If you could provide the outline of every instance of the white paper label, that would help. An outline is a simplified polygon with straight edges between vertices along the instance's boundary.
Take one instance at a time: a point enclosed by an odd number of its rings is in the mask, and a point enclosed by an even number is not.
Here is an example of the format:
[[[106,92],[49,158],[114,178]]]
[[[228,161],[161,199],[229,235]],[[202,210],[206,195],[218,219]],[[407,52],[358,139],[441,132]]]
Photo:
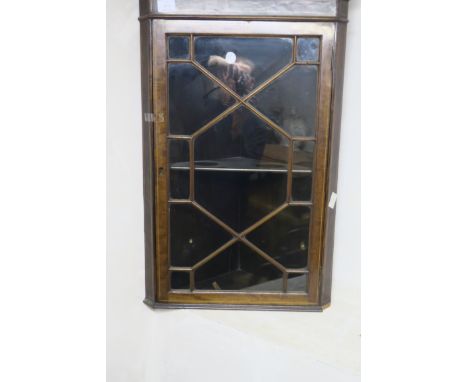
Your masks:
[[[158,6],[158,12],[172,12],[176,11],[176,7],[175,0],[158,0],[157,4]]]
[[[334,192],[333,191],[330,197],[329,204],[329,208],[334,209],[337,199],[337,194]]]

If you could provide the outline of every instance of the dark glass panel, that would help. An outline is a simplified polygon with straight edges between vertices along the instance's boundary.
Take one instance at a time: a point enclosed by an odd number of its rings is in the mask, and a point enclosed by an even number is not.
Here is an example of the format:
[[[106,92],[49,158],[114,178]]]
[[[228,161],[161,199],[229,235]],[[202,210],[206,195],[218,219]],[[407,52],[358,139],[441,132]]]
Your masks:
[[[168,52],[170,59],[189,59],[189,36],[172,36],[168,38],[168,43],[169,47]]]
[[[249,234],[247,238],[253,243],[287,268],[305,268],[307,265],[309,241],[309,228],[310,208],[302,206],[290,206]]]
[[[171,271],[171,289],[190,289],[190,277],[189,272],[185,272]]]
[[[240,95],[245,95],[272,76],[292,61],[292,49],[293,43],[291,38],[255,38],[233,37],[196,37],[195,42],[195,59]]]
[[[292,186],[292,190],[291,197],[293,201],[311,201],[312,191],[312,177],[310,174],[302,173],[293,173]]]
[[[170,164],[178,165],[175,164],[182,162],[187,162],[189,159],[189,144],[188,140],[178,139],[169,139],[169,160]]]
[[[208,210],[238,232],[247,228],[278,207],[285,202],[286,192],[286,174],[264,173],[222,172],[206,172],[195,172],[195,199]]]
[[[298,65],[288,71],[277,79],[253,98],[251,102],[256,108],[281,127],[286,131],[293,136],[313,136],[315,133],[315,124],[317,93],[317,67],[313,65]]]
[[[189,155],[189,150],[188,141],[184,140],[171,140],[169,142],[169,154],[170,176],[170,196],[174,199],[187,199],[189,196],[189,169],[188,165]]]
[[[308,280],[308,276],[305,272],[304,274],[289,274],[288,277],[288,286],[287,291],[290,292],[307,292]]]
[[[183,266],[187,267],[192,266],[228,241],[231,237],[227,232],[191,205],[186,204],[174,205],[170,205],[170,258],[172,266]]]
[[[239,242],[232,246],[204,265],[195,272],[195,285],[196,289],[214,290],[230,290],[273,291],[282,292],[282,272],[277,269],[264,259]]]
[[[319,61],[320,42],[319,38],[299,38],[297,42],[297,61]]]
[[[169,130],[171,134],[191,135],[197,130],[226,109],[234,103],[234,99],[217,85],[210,80],[190,63],[168,64],[169,78]]]
[[[189,195],[189,188],[190,180],[189,171],[171,170],[170,177],[170,195],[172,199],[188,199]]]
[[[292,201],[310,201],[312,192],[312,178],[313,158],[315,142],[311,141],[294,141],[293,160],[293,168],[292,191]]]
[[[202,205],[234,229],[239,231],[245,229],[282,204],[286,199],[288,140],[247,110],[240,108],[195,139],[195,199]]]
[[[314,153],[315,143],[314,141],[293,141],[293,170],[301,171],[304,170],[312,170],[313,166]]]

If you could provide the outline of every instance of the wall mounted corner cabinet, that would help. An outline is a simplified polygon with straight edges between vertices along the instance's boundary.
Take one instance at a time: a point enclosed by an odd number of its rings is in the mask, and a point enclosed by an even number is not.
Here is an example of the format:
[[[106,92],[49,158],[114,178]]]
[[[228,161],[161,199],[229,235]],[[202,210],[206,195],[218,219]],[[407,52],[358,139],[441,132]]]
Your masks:
[[[201,308],[287,310],[321,310],[330,303],[335,208],[329,202],[336,191],[343,72],[348,2],[344,0],[283,0],[269,1],[247,0],[140,0],[143,131],[146,274],[146,303],[153,308]]]

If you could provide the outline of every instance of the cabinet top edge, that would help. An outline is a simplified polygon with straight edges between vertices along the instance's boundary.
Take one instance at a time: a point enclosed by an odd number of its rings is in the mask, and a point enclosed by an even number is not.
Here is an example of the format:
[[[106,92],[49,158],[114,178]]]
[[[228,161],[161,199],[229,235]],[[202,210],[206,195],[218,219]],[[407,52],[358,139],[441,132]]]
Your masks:
[[[261,20],[302,21],[336,21],[340,22],[347,21],[349,0],[273,0],[269,3],[269,7],[265,8],[264,0],[202,0],[195,2],[188,0],[140,0],[140,20],[153,19],[210,19],[233,20]]]

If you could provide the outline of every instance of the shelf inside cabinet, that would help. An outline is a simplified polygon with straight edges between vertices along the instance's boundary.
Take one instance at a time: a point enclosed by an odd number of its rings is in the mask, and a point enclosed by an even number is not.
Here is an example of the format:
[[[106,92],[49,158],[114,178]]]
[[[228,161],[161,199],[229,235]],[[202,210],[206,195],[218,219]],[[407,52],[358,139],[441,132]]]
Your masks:
[[[259,160],[243,157],[231,157],[229,158],[224,158],[217,160],[202,160],[194,162],[195,167],[195,171],[215,171],[238,172],[251,172],[284,173],[288,173],[287,163]],[[179,162],[171,164],[170,169],[172,170],[189,170],[190,166],[189,162]],[[293,173],[312,173],[311,169],[304,166],[295,165],[293,169]]]
[[[263,282],[255,283],[256,275],[250,272],[242,270],[233,270],[217,277],[204,280],[199,285],[199,289],[204,290],[216,290],[233,291],[237,290],[269,292],[282,292],[283,280],[280,278]],[[291,291],[305,291],[306,289],[307,276],[303,274],[288,280],[288,286]],[[239,285],[244,285],[247,283],[252,285],[249,286],[238,288]]]

